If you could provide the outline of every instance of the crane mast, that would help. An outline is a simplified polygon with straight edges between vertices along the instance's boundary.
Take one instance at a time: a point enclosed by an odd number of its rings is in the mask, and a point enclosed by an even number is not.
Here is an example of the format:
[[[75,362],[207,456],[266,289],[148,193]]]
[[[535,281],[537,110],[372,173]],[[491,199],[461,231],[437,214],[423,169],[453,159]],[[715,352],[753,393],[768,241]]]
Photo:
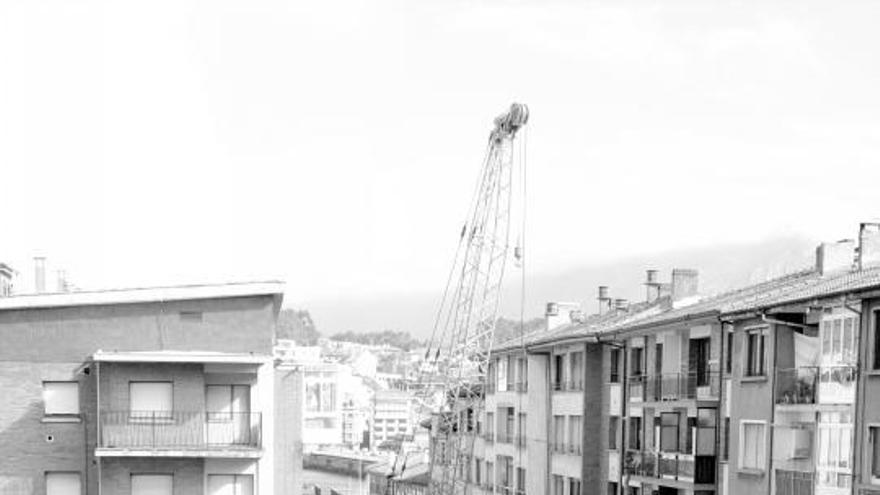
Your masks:
[[[467,222],[462,231],[463,255],[456,258],[453,270],[457,274],[450,298],[442,303],[438,318],[442,328],[438,349],[443,372],[445,393],[433,432],[434,448],[443,450],[439,457],[435,455],[431,462],[430,494],[435,495],[456,495],[469,493],[463,472],[473,455],[475,418],[482,412],[483,395],[501,295],[501,286],[508,258],[516,149],[515,140],[518,132],[528,121],[528,109],[525,105],[514,103],[507,112],[496,118],[489,139],[488,148]]]

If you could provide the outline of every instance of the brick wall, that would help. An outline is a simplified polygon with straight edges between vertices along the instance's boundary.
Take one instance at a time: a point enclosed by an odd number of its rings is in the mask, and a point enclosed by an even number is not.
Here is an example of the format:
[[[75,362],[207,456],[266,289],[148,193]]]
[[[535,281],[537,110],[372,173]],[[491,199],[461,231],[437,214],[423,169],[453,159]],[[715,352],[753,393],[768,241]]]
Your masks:
[[[150,458],[120,458],[116,459],[104,459],[102,465],[102,495],[131,495],[131,475],[136,474],[173,474],[173,495],[196,495],[204,493],[204,461],[200,459],[172,459]]]
[[[45,493],[45,471],[73,471],[81,473],[84,490],[94,494],[97,488],[92,454],[94,447],[95,416],[94,381],[91,376],[82,373],[83,363],[35,363],[0,361],[0,385],[4,398],[4,407],[0,408],[0,495],[28,495]],[[81,422],[55,423],[44,422],[44,407],[42,399],[42,384],[43,380],[56,381],[77,380],[80,384],[80,407],[83,414]],[[86,444],[87,434],[90,439]]]

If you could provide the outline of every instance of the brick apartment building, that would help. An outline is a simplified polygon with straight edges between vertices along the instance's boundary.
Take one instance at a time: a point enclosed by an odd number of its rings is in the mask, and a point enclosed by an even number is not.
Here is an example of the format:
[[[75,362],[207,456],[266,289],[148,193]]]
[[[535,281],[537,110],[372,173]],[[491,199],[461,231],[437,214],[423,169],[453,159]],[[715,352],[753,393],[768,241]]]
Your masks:
[[[300,428],[301,376],[297,370],[273,359],[276,320],[283,296],[282,283],[266,282],[24,295],[0,297],[0,390],[7,401],[0,411],[0,495],[25,495],[194,495],[299,495],[301,459]]]
[[[606,288],[600,288],[600,312],[586,318],[553,304],[548,305],[548,328],[496,346],[484,390],[485,402],[472,425],[462,410],[457,432],[474,437],[474,456],[458,468],[475,494],[534,495],[683,495],[880,495],[880,224],[861,224],[857,240],[823,244],[817,249],[815,267],[708,298],[697,293],[698,275],[694,270],[674,270],[669,283],[660,283],[657,271],[648,271],[645,300],[630,304],[610,299]],[[431,455],[433,477],[446,470],[443,436],[435,435]]]

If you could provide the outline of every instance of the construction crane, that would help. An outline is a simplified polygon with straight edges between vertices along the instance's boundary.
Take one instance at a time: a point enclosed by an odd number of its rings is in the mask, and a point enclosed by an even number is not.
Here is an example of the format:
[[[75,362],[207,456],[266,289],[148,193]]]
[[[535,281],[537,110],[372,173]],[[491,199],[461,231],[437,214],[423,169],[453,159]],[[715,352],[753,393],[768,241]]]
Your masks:
[[[517,134],[527,123],[529,116],[528,108],[523,104],[513,103],[508,112],[497,117],[489,137],[486,154],[466,222],[461,231],[459,245],[438,313],[433,335],[426,356],[432,358],[443,379],[444,395],[436,415],[432,435],[435,449],[442,449],[442,453],[431,460],[429,493],[433,495],[460,495],[470,492],[463,473],[473,455],[474,438],[473,434],[475,419],[482,411],[489,359],[501,300],[501,287],[510,250],[511,214],[514,202],[518,162],[524,162],[524,144],[517,146]],[[521,244],[513,249],[517,260],[523,255]]]

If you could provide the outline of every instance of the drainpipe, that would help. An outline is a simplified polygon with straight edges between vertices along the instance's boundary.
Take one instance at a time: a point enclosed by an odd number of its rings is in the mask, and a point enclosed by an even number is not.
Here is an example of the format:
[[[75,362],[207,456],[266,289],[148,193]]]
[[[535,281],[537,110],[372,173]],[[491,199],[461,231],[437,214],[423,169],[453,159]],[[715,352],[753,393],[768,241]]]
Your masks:
[[[101,364],[99,361],[95,361],[96,397],[96,419],[97,423],[96,430],[96,448],[100,447],[102,440],[102,428],[101,407],[101,383],[100,374]],[[96,457],[97,461],[97,495],[102,495],[102,457]]]

